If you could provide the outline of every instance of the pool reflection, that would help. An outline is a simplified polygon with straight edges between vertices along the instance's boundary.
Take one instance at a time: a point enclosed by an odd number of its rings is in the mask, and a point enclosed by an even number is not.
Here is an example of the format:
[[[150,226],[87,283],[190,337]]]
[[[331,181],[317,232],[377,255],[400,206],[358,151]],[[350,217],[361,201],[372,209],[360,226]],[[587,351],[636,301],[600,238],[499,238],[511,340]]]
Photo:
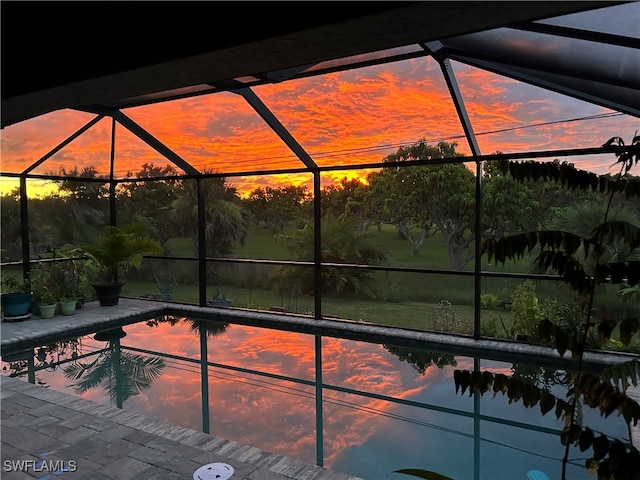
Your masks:
[[[84,337],[46,347],[37,346],[30,359],[7,363],[3,358],[4,374],[26,377],[48,387],[201,431],[369,479],[407,478],[392,472],[402,468],[425,468],[462,480],[526,478],[526,472],[532,469],[558,474],[563,451],[559,438],[560,423],[552,416],[542,416],[539,411],[509,404],[503,396],[456,395],[453,379],[453,369],[482,369],[538,378],[556,389],[562,389],[562,374],[548,375],[543,369],[423,350],[210,321],[165,316],[125,327],[127,336]],[[584,468],[584,456],[578,453],[572,459],[569,475],[575,479],[590,478]],[[625,437],[623,421],[607,423],[619,437]]]
[[[74,382],[70,385],[78,395],[95,388],[100,388],[107,392],[111,401],[119,408],[123,408],[123,403],[130,398],[144,392],[150,388],[154,380],[158,378],[166,367],[164,360],[158,357],[141,355],[121,350],[120,340],[126,335],[122,327],[96,334],[94,340],[107,342],[107,346],[95,355],[83,361],[77,358],[72,362],[63,366],[63,371],[66,378]]]

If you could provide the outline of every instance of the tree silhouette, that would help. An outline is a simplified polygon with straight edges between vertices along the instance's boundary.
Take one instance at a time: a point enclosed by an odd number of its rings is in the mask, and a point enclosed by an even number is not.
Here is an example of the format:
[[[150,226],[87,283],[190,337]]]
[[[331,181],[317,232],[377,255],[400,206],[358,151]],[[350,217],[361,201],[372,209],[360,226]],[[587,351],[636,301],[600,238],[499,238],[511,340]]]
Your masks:
[[[204,207],[206,252],[207,256],[219,257],[231,254],[234,244],[242,244],[247,236],[250,223],[249,212],[243,208],[234,187],[227,185],[225,177],[213,177],[201,180],[203,193],[205,197]],[[178,234],[191,236],[195,253],[198,248],[198,191],[196,181],[183,181],[177,195],[169,208],[173,222]]]
[[[427,351],[422,349],[406,347],[402,347],[393,345],[384,345],[385,349],[396,356],[401,360],[411,364],[420,374],[424,375],[430,366],[435,366],[438,368],[442,368],[446,366],[457,366],[457,361],[454,354]]]
[[[321,219],[321,261],[333,264],[323,266],[321,274],[321,286],[315,286],[313,269],[300,266],[280,266],[275,270],[272,280],[280,293],[304,294],[311,295],[316,289],[327,295],[361,295],[373,298],[378,295],[376,288],[376,280],[373,272],[365,269],[350,268],[339,264],[380,265],[388,256],[387,252],[368,245],[366,235],[358,233],[357,219],[349,217],[338,220],[328,214]],[[314,228],[310,223],[290,234],[278,236],[278,240],[285,243],[296,261],[312,261],[314,257]]]

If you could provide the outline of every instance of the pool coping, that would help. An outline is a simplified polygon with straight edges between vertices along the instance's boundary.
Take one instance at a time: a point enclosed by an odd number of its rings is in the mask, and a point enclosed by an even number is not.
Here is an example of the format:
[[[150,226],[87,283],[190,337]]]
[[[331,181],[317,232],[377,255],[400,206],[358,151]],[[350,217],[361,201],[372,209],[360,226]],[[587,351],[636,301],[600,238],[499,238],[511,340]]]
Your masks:
[[[476,339],[468,336],[409,329],[337,319],[316,319],[309,316],[296,314],[210,306],[202,307],[196,305],[131,298],[121,298],[118,305],[103,307],[96,301],[89,301],[73,315],[42,319],[38,316],[18,322],[2,322],[0,329],[2,356],[18,354],[30,344],[37,343],[44,345],[117,327],[129,325],[153,317],[164,316],[193,317],[199,320],[212,320],[321,336],[326,336],[360,341],[426,349],[433,351],[510,362],[531,362],[555,368],[569,368],[576,365],[569,352],[562,356],[553,348],[522,342],[484,338]],[[638,354],[615,352],[589,351],[584,354],[584,367],[612,365],[640,358]]]

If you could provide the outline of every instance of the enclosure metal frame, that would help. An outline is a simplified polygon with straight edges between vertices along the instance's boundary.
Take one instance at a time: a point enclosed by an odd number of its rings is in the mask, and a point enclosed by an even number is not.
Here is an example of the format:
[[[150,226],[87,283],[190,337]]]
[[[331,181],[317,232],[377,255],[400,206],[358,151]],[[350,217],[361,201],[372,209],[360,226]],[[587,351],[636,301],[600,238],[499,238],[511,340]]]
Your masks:
[[[81,111],[96,114],[93,119],[20,173],[0,172],[0,176],[19,178],[23,278],[28,282],[30,275],[29,226],[27,179],[65,180],[71,177],[36,174],[34,170],[105,117],[112,118],[110,170],[107,178],[77,180],[109,184],[109,224],[117,225],[116,189],[119,183],[183,179],[197,182],[198,228],[198,248],[196,258],[155,256],[162,259],[195,260],[198,266],[199,291],[198,302],[201,307],[206,305],[207,264],[212,261],[225,262],[307,266],[313,268],[315,284],[320,284],[322,268],[330,264],[321,262],[321,174],[326,172],[458,162],[473,164],[475,177],[475,261],[473,271],[456,272],[445,270],[359,265],[339,265],[345,268],[362,268],[386,271],[404,271],[419,273],[473,275],[474,311],[473,338],[480,338],[480,301],[482,280],[491,277],[530,278],[557,280],[558,276],[508,274],[482,271],[480,248],[482,169],[483,163],[499,160],[526,160],[612,153],[611,149],[603,147],[482,155],[451,64],[452,60],[621,112],[638,118],[637,98],[620,93],[619,88],[633,89],[637,82],[635,77],[620,79],[614,71],[600,71],[586,59],[580,67],[589,71],[589,79],[597,81],[597,89],[581,91],[580,82],[584,76],[578,67],[571,77],[564,78],[566,67],[553,66],[554,58],[550,57],[547,65],[539,65],[533,74],[517,70],[541,62],[536,49],[519,51],[505,50],[501,57],[489,58],[478,44],[478,37],[489,46],[501,46],[500,34],[506,32],[510,35],[532,35],[540,41],[548,41],[551,34],[563,39],[594,42],[594,47],[599,47],[640,50],[640,43],[630,31],[615,35],[591,31],[588,24],[578,28],[554,25],[536,21],[527,21],[513,25],[462,35],[409,44],[399,47],[292,68],[205,84],[196,89],[164,92],[116,101],[109,105],[98,104],[81,107]],[[470,157],[345,165],[320,166],[251,88],[255,86],[351,70],[357,68],[431,57],[439,66],[471,153]],[[314,229],[314,257],[312,262],[294,262],[206,257],[203,179],[214,177],[225,178],[285,174],[306,173],[312,176],[313,221]],[[215,94],[220,92],[234,93],[244,100],[300,161],[300,168],[291,168],[203,173],[126,115],[122,109],[185,98]],[[115,138],[117,125],[122,126],[182,171],[183,175],[147,179],[115,178],[114,167],[116,157]],[[317,290],[314,295],[314,318],[323,319],[321,294]],[[622,104],[616,98],[626,98]],[[575,53],[585,56],[581,50]]]
[[[197,182],[198,226],[198,255],[194,257],[154,256],[149,258],[179,261],[192,260],[198,263],[199,291],[199,306],[207,306],[207,263],[212,262],[305,266],[314,269],[314,277],[316,284],[320,283],[322,268],[326,266],[394,272],[404,272],[466,276],[472,276],[474,280],[474,319],[473,338],[481,339],[481,289],[483,278],[498,278],[560,280],[558,275],[525,274],[482,271],[480,252],[481,175],[484,162],[503,160],[524,160],[604,154],[612,154],[612,147],[598,147],[481,155],[454,78],[447,75],[447,63],[443,61],[441,65],[451,92],[461,121],[473,152],[479,152],[469,157],[462,157],[394,162],[379,162],[362,164],[318,166],[302,147],[257,97],[246,89],[240,93],[291,149],[305,165],[301,168],[223,173],[201,173],[121,112],[101,113],[60,144],[19,174],[2,173],[3,176],[20,178],[20,202],[22,241],[22,262],[13,262],[22,265],[24,281],[29,281],[31,260],[29,235],[27,179],[67,180],[72,177],[31,173],[42,163],[105,116],[112,117],[112,134],[109,178],[77,179],[89,183],[109,184],[109,195],[110,225],[117,225],[116,188],[118,184],[134,181],[152,182],[164,179],[183,179]],[[321,260],[321,174],[332,171],[396,167],[400,168],[417,165],[434,165],[446,163],[467,163],[475,165],[476,184],[475,189],[475,261],[473,271],[457,271],[437,269],[328,263]],[[205,178],[270,175],[283,173],[311,173],[313,177],[314,260],[310,262],[224,258],[206,257],[205,238],[204,193],[202,183]],[[185,175],[179,175],[147,179],[115,178],[114,173],[115,156],[115,131],[118,123],[128,129],[178,167],[187,171]],[[321,293],[316,290],[314,294],[314,319],[323,319]]]

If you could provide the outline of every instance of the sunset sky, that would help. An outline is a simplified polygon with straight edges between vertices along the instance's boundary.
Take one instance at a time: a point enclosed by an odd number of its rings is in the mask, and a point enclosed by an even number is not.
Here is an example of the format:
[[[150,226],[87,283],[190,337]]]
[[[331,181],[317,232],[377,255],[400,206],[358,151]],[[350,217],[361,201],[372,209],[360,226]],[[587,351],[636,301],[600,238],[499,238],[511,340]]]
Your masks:
[[[258,87],[253,90],[319,166],[377,162],[400,146],[413,143],[422,138],[434,143],[441,140],[458,142],[460,152],[469,156],[470,152],[437,62],[427,57]],[[574,148],[597,147],[613,136],[620,136],[628,143],[640,126],[639,119],[461,64],[452,62],[482,154]],[[301,162],[239,95],[227,92],[125,110],[125,114],[199,170],[209,169],[218,172],[242,172],[302,167]],[[95,116],[66,110],[49,114],[2,129],[2,172],[20,172],[51,150]],[[107,175],[110,153],[111,119],[106,118],[41,165],[34,173],[58,172],[60,168],[95,166],[101,174]],[[143,163],[166,165],[167,161],[122,126],[116,129],[116,177],[139,171]],[[293,175],[232,177],[228,180],[244,194],[257,186],[285,184],[308,184],[311,175]],[[571,159],[578,167],[601,173],[607,172],[615,157]],[[323,174],[324,182],[357,175],[354,171]],[[4,194],[18,185],[17,180],[2,177],[1,189]],[[32,181],[35,190],[42,192],[43,181]]]

